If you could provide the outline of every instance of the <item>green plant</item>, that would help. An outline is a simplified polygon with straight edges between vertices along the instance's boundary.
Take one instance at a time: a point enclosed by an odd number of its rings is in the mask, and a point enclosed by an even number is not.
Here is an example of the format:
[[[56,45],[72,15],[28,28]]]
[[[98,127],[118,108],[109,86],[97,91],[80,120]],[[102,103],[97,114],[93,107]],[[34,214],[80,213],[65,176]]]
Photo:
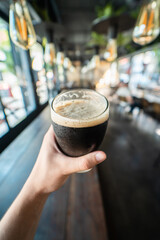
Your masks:
[[[117,42],[118,46],[124,46],[128,44],[132,41],[132,36],[130,32],[126,33],[121,32],[121,33],[118,34],[117,38]]]
[[[105,43],[107,43],[104,35],[96,33],[97,32],[91,32],[91,39],[88,43],[87,45],[90,46],[96,45],[103,46],[107,44]]]
[[[127,9],[126,5],[118,8],[115,8],[111,2],[109,3],[104,7],[96,6],[95,10],[96,10],[97,17],[100,18],[105,16],[106,17],[110,17],[114,15],[114,16],[118,16],[127,11]]]
[[[97,5],[95,9],[97,17],[100,18],[106,16],[104,17],[119,16],[124,13],[128,12],[132,18],[136,19],[139,13],[140,9],[140,7],[138,7],[134,9],[128,9],[128,6],[127,5],[123,5],[123,6],[117,8],[114,4],[113,6],[112,2],[108,2],[110,3],[107,3],[104,7],[98,6]]]
[[[103,16],[110,17],[113,13],[113,7],[111,3],[109,3],[104,7],[96,6],[96,10],[95,8],[96,12],[96,13],[98,17],[99,18]]]

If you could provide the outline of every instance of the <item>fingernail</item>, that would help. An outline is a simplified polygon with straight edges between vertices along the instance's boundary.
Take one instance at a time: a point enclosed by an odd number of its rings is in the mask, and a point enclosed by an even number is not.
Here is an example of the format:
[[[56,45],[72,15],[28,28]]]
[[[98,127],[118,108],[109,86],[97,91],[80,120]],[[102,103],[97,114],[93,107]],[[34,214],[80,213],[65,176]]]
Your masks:
[[[104,160],[105,160],[106,157],[104,153],[100,152],[95,155],[97,156],[95,156],[97,161],[100,162]]]

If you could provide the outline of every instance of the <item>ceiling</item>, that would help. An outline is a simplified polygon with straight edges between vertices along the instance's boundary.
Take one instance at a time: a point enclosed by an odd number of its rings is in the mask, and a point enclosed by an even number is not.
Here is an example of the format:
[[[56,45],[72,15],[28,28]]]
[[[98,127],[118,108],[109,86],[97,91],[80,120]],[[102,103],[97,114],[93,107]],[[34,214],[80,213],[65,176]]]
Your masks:
[[[89,42],[89,41],[91,37],[92,23],[95,18],[97,18],[96,7],[98,6],[103,7],[109,2],[113,4],[114,8],[115,9],[122,8],[124,5],[127,6],[128,12],[131,9],[135,8],[140,4],[140,0],[114,0],[110,1],[104,0],[88,0],[90,1],[82,0],[56,0],[56,3],[59,10],[61,21],[67,31],[65,37],[68,47],[77,49],[76,50],[77,57],[82,53],[83,57],[85,55],[85,51],[84,50],[86,46],[86,43]]]
[[[139,0],[109,0],[111,1],[103,0],[45,0],[28,0],[29,8],[34,24],[36,23],[39,24],[43,21],[58,23],[63,25],[64,32],[63,35],[63,43],[66,49],[70,51],[74,51],[75,58],[80,58],[81,56],[85,57],[85,48],[87,43],[90,39],[91,35],[92,22],[97,16],[96,10],[97,6],[102,7],[109,3],[113,4],[114,9],[119,9],[126,5],[128,13],[132,9],[136,8],[142,2]],[[8,16],[9,6],[9,0],[0,0],[0,15]],[[41,31],[39,29],[39,33],[42,34],[42,28]]]

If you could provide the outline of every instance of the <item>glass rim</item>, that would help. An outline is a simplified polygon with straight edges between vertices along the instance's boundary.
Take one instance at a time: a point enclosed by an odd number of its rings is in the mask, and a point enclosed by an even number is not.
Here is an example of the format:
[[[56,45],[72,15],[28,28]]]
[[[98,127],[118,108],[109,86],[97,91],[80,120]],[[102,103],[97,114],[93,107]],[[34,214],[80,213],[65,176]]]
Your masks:
[[[51,109],[54,113],[55,114],[59,116],[63,119],[69,119],[74,121],[75,122],[79,121],[84,122],[88,120],[92,120],[97,118],[99,117],[107,111],[109,107],[109,102],[107,98],[103,95],[95,90],[89,89],[84,89],[78,88],[80,89],[76,89],[68,90],[59,94],[52,100],[50,106],[51,104]],[[88,91],[96,93],[98,95],[103,98],[106,102],[106,107],[103,112],[98,115],[94,116],[93,118],[83,119],[76,119],[63,116],[57,113],[54,109],[53,104],[56,99],[60,96],[68,92],[73,92],[76,91]]]

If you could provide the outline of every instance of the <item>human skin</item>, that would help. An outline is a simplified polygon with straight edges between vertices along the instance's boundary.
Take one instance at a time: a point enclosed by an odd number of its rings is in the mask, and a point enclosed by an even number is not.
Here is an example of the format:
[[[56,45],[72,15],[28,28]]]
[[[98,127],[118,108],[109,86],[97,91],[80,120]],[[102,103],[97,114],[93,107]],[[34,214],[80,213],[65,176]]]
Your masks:
[[[81,157],[73,158],[67,156],[62,153],[58,148],[56,144],[54,132],[52,127],[50,127],[43,140],[41,148],[36,162],[33,168],[31,173],[19,194],[14,201],[0,222],[0,240],[29,240],[33,239],[35,234],[40,217],[45,203],[50,193],[55,191],[61,187],[65,182],[70,175],[77,172],[87,170],[93,167],[106,159],[105,153],[101,151],[97,151],[93,152]]]

